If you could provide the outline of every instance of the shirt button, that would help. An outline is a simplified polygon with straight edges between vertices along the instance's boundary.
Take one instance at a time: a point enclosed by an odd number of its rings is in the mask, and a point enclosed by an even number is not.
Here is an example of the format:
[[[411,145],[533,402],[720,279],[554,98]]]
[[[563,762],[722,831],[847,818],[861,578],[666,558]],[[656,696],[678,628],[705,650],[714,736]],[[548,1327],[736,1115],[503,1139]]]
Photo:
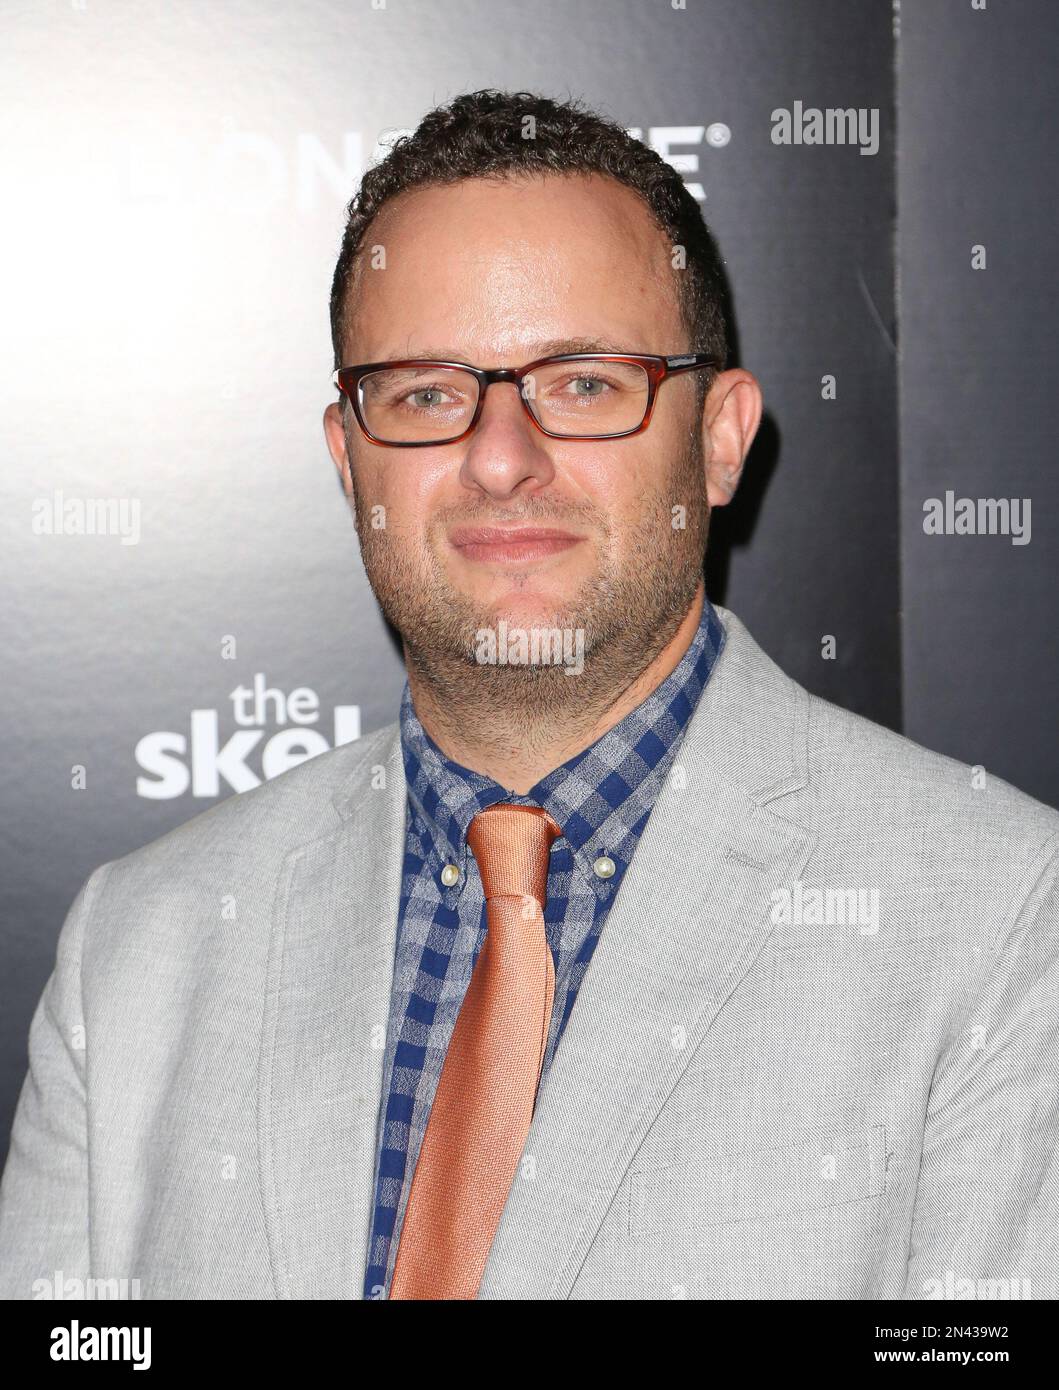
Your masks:
[[[601,879],[609,879],[616,873],[616,865],[613,859],[605,855],[596,859],[593,864],[593,870],[597,877]]]
[[[440,877],[443,885],[447,887],[451,887],[458,881],[459,875],[459,868],[453,864],[446,864],[441,871]]]

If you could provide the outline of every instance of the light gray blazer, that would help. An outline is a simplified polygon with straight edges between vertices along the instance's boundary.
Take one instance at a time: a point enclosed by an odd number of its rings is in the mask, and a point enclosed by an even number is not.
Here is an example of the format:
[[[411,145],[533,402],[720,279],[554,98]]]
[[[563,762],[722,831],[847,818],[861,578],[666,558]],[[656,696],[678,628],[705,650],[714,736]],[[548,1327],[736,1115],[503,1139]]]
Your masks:
[[[482,1299],[1059,1297],[1059,911],[1059,814],[990,776],[978,787],[970,769],[809,694],[778,669],[729,610],[717,608],[729,635],[611,911],[544,1088],[479,1292]],[[29,1064],[0,1195],[0,1292],[30,1299],[56,1279],[138,1280],[141,1298],[360,1298],[362,1286],[403,849],[406,792],[396,723],[215,806],[145,847],[98,868],[83,885],[61,931],[56,966],[32,1022]]]

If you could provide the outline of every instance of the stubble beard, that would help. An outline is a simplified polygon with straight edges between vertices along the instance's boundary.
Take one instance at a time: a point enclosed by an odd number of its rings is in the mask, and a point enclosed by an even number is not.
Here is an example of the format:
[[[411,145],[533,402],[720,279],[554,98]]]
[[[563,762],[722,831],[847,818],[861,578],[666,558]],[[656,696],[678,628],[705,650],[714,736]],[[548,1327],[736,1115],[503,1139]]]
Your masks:
[[[586,510],[557,515],[553,503],[533,498],[516,511],[435,516],[430,535],[440,547],[449,524],[562,524],[591,537],[597,548],[597,570],[563,607],[533,616],[532,626],[584,635],[579,672],[569,675],[567,664],[500,664],[480,661],[478,634],[506,620],[509,629],[529,630],[530,620],[472,599],[451,584],[432,544],[407,547],[371,524],[370,509],[353,489],[353,512],[365,570],[372,589],[386,617],[403,638],[410,676],[427,691],[435,721],[499,755],[554,746],[557,730],[575,737],[592,726],[626,691],[670,641],[688,611],[701,580],[709,517],[700,440],[697,429],[667,480],[647,497],[619,561],[615,560],[607,518]],[[675,526],[673,508],[685,508],[686,526]]]

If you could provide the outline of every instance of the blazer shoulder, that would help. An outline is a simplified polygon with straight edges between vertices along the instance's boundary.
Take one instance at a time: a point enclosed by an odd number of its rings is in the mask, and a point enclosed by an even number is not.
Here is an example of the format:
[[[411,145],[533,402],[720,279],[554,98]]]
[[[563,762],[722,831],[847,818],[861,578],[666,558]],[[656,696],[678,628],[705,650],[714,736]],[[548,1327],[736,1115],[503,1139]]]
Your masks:
[[[1024,792],[981,765],[976,766],[931,749],[902,734],[818,696],[808,694],[808,762],[811,780],[832,799],[851,804],[861,803],[885,813],[924,817],[959,832],[991,838],[999,846],[1034,848],[1059,835],[1059,811]]]
[[[729,637],[717,667],[720,678],[709,713],[728,731],[724,738],[707,728],[702,741],[719,756],[777,812],[810,829],[825,857],[848,864],[850,856],[876,871],[909,881],[930,878],[1003,914],[1007,903],[1023,901],[1036,883],[1053,878],[1059,863],[1059,812],[1017,788],[990,770],[927,748],[911,738],[810,692],[771,660],[733,613],[720,609]]]
[[[230,864],[245,857],[266,856],[271,863],[280,862],[288,851],[337,829],[377,764],[399,760],[399,733],[396,721],[357,740],[308,759],[252,789],[231,796],[203,810],[157,838],[113,861],[110,868],[120,874],[156,867],[167,868],[179,865],[183,874],[190,874],[192,866],[220,859]]]

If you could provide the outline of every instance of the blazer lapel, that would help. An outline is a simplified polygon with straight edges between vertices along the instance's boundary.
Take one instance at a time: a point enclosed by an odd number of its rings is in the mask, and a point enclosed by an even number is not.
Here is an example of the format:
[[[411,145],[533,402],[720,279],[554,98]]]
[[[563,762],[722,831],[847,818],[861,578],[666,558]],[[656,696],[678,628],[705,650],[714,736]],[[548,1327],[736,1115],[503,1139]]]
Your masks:
[[[804,785],[807,694],[767,659],[732,613],[719,609],[729,637],[697,707],[676,758],[686,777],[671,778],[658,799],[603,930],[554,1061],[539,1097],[520,1172],[506,1205],[479,1292],[482,1299],[566,1298],[631,1160],[674,1085],[770,934],[771,893],[800,877],[813,843],[809,832],[764,808],[766,802]]]
[[[405,785],[397,726],[378,735],[378,748],[368,745],[356,773],[333,798],[343,819],[340,828],[293,851],[286,859],[275,906],[261,1053],[259,1104],[263,1193],[277,1289],[280,1298],[361,1298],[372,1206],[375,1142],[397,925],[405,823]],[[379,766],[385,768],[385,786],[377,786]]]

